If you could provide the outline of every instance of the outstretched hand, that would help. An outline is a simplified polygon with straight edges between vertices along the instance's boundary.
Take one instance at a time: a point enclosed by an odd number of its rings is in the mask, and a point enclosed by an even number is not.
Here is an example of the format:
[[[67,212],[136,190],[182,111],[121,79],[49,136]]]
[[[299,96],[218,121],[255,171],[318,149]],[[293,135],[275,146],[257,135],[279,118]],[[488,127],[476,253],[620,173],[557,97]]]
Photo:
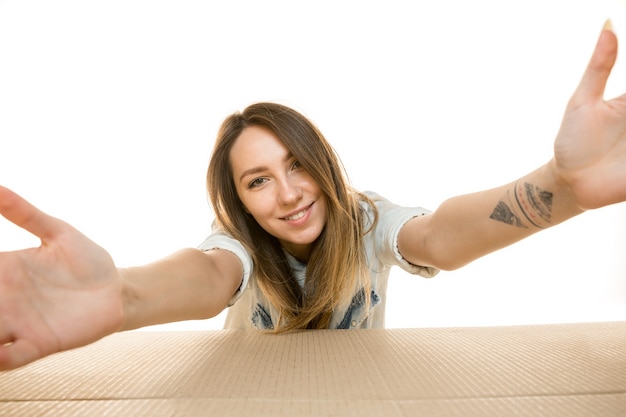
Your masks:
[[[555,156],[552,164],[556,174],[570,189],[575,202],[581,209],[592,209],[620,202],[626,200],[626,93],[609,101],[603,100],[607,81],[616,60],[618,47],[617,38],[608,23],[601,33],[591,58],[578,87],[568,103],[561,127],[555,143]]]
[[[123,322],[122,280],[108,253],[68,224],[44,213],[16,194],[0,185],[0,214],[17,225],[32,233],[41,239],[41,245],[36,248],[0,253],[0,370],[13,369],[53,353],[85,345],[119,329]]]

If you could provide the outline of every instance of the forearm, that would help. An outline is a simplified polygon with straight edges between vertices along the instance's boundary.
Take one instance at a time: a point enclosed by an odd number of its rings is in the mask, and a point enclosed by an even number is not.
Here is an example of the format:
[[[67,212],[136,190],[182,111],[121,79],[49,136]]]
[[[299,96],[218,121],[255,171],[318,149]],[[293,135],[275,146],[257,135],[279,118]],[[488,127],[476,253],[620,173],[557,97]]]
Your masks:
[[[431,215],[416,219],[411,226],[402,230],[399,242],[401,252],[409,261],[448,270],[460,267],[476,259],[527,237],[539,231],[553,226],[582,212],[574,202],[567,186],[558,179],[550,163],[513,182],[493,189],[452,198],[446,201]]]
[[[124,323],[121,330],[128,330],[150,325],[177,321],[210,318],[220,313],[226,306],[240,282],[241,272],[240,264],[233,254],[223,251],[213,251],[209,254],[195,249],[184,249],[165,258],[144,266],[119,269],[124,279]]]

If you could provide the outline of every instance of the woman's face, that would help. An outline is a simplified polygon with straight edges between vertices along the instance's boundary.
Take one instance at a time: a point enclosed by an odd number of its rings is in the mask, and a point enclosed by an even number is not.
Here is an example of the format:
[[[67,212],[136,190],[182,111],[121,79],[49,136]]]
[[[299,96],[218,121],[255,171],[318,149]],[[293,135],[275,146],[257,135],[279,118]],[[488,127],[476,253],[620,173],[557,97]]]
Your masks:
[[[317,183],[299,163],[280,140],[270,130],[256,126],[251,126],[244,129],[233,145],[230,152],[230,160],[237,193],[245,208],[265,231],[276,237],[287,251],[299,259],[307,261],[312,243],[319,237],[327,221],[327,209],[325,197]]]

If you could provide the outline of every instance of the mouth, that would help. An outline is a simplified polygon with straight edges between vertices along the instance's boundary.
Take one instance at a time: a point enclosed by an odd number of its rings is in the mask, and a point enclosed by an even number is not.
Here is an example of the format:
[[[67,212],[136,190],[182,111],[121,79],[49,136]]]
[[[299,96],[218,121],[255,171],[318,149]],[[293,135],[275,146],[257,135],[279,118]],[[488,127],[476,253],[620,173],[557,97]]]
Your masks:
[[[281,218],[282,220],[291,221],[298,220],[302,218],[306,215],[312,204],[310,204],[310,205],[306,207],[287,216]]]

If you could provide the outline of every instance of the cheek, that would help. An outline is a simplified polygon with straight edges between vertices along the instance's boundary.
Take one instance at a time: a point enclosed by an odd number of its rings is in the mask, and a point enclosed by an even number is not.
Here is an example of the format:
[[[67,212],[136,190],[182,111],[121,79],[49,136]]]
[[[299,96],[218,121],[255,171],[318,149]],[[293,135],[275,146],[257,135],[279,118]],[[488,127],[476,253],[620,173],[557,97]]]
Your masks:
[[[269,204],[268,199],[259,194],[241,200],[244,210],[254,218],[259,223],[263,222],[263,219],[271,214],[273,208],[271,204]]]
[[[248,193],[240,187],[235,186],[236,193],[242,208],[247,214],[253,214],[254,209],[255,205],[254,201],[253,194]]]
[[[324,224],[328,221],[328,208],[325,197],[322,200],[322,204],[321,211]]]
[[[313,178],[309,177],[306,183],[306,189],[313,195],[319,196],[323,196],[323,194],[320,186],[319,185]]]

